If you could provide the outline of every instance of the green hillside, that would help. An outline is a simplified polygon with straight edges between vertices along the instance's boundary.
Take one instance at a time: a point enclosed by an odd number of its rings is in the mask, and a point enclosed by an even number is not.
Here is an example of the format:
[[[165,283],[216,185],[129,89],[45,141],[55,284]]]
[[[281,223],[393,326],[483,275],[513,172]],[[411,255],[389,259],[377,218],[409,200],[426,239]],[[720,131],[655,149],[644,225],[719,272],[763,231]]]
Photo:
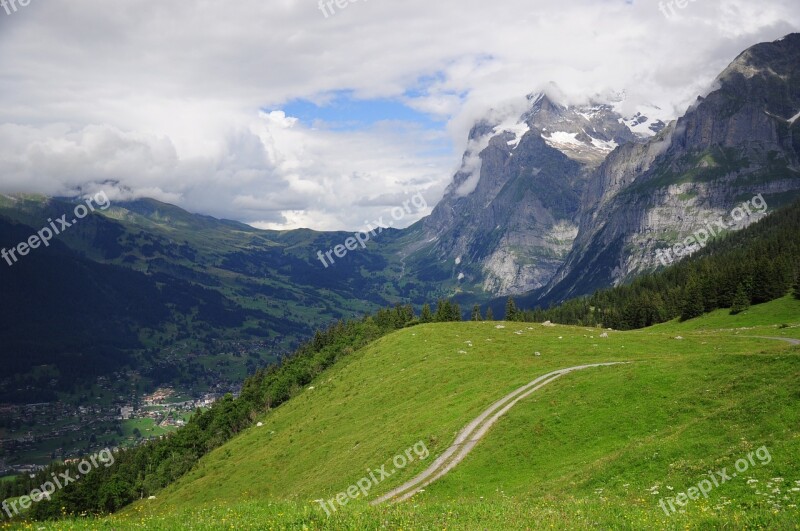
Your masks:
[[[117,515],[100,521],[71,521],[72,528],[276,528],[395,529],[544,528],[668,528],[749,527],[798,529],[800,492],[800,346],[751,336],[800,337],[800,301],[787,297],[732,317],[723,311],[684,323],[670,323],[630,333],[587,328],[516,323],[455,323],[423,325],[398,331],[351,355],[323,373],[298,396],[254,422],[251,428],[207,456],[187,475],[151,500],[143,500]],[[517,404],[489,432],[462,464],[406,504],[372,507],[360,498],[328,517],[314,499],[330,499],[382,464],[391,466],[392,458],[422,440],[431,454],[426,461],[418,459],[371,490],[370,500],[420,473],[453,442],[456,432],[501,396],[550,371],[585,364],[627,360],[630,364],[584,370],[564,376]],[[685,491],[708,478],[708,470],[734,470],[735,462],[752,455],[746,473],[714,487],[706,498],[688,502],[681,513],[667,516],[658,501]]]

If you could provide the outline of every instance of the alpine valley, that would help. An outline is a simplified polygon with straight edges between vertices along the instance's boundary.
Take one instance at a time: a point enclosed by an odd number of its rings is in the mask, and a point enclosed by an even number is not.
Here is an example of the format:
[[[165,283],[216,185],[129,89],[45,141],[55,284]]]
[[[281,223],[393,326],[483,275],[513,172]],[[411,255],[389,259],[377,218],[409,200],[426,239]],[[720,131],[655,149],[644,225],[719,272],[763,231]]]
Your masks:
[[[457,430],[494,400],[480,384],[482,372],[464,358],[473,346],[504,345],[511,356],[491,382],[509,392],[532,379],[519,374],[565,337],[597,348],[589,321],[571,322],[540,340],[513,346],[500,325],[462,330],[439,322],[492,313],[542,311],[671,270],[665,252],[690,246],[673,261],[714,260],[714,252],[731,252],[792,229],[790,216],[768,223],[800,198],[800,33],[758,45],[741,53],[679,119],[667,122],[655,107],[630,115],[621,112],[624,97],[570,104],[555,89],[529,95],[523,112],[506,117],[492,111],[472,127],[461,165],[433,213],[405,230],[385,229],[365,246],[324,267],[317,255],[353,236],[349,232],[265,231],[238,222],[207,217],[151,199],[115,203],[86,217],[50,243],[10,265],[0,261],[0,363],[0,426],[3,469],[30,472],[45,464],[113,447],[135,447],[151,439],[152,454],[135,454],[155,472],[118,488],[104,478],[102,504],[73,498],[75,513],[111,511],[158,492],[153,514],[170,513],[164,528],[183,520],[169,511],[181,500],[234,502],[245,487],[219,472],[227,459],[238,459],[256,486],[294,504],[328,488],[351,468],[331,464],[328,454],[337,449],[322,433],[371,458],[415,443],[403,431],[359,435],[338,424],[396,415],[424,436],[432,452],[444,450]],[[753,338],[742,340],[694,334],[680,346],[685,379],[720,379],[735,387],[737,373],[751,385],[761,376],[786,385],[799,367],[786,356],[775,366],[760,366],[748,358],[746,370],[693,359],[704,340],[716,341],[738,356],[750,348],[772,349]],[[0,196],[0,248],[11,248],[77,205],[82,199],[18,194]],[[693,430],[684,410],[661,414],[648,390],[661,380],[677,396],[702,402],[690,387],[646,364],[642,375],[631,365],[594,370],[606,391],[635,378],[645,391],[611,399],[620,407],[632,399],[668,429],[671,423]],[[614,338],[612,361],[627,362],[634,353],[654,364],[678,365],[662,342],[702,330],[735,328],[717,323],[720,314],[709,313],[707,327],[668,322],[651,337],[632,331]],[[436,501],[501,492],[530,495],[522,479],[505,480],[488,472],[489,486],[459,487],[454,479],[432,493]],[[421,397],[443,381],[448,393],[429,397],[442,413],[442,426],[430,427],[436,414],[399,406],[373,414],[366,407],[393,403],[391,393]],[[770,304],[754,320],[772,312],[789,321],[798,307],[785,286],[767,297],[747,296],[747,302]],[[414,357],[413,380],[403,381],[399,372],[380,385],[377,368],[396,364],[395,350]],[[645,441],[634,453],[659,455],[651,433],[635,428],[637,416],[626,412],[630,423],[617,429]],[[386,518],[401,528],[410,522],[394,511],[373,521],[373,513],[338,522],[352,529]],[[177,430],[183,448],[160,462],[159,436]],[[708,238],[711,251],[685,241],[723,219],[727,226]],[[589,493],[597,487],[576,477],[544,478],[556,493],[570,481]],[[464,478],[480,477],[492,468],[484,458],[464,462]],[[319,524],[307,507],[280,507],[297,522]],[[619,458],[610,437],[599,442],[591,459]],[[588,401],[603,402],[586,377],[573,390]],[[253,458],[272,463],[286,458],[295,474],[282,475]],[[362,380],[380,388],[373,403],[357,393]],[[547,371],[584,364],[577,349],[568,364],[546,361]],[[498,455],[514,456],[516,443],[509,438],[496,443]],[[619,523],[589,504],[599,528]],[[352,392],[358,407],[328,416]],[[786,419],[794,414],[787,394],[776,399]],[[302,456],[301,432],[320,443]],[[438,314],[416,317],[424,306],[439,301]],[[264,420],[265,440],[248,426],[257,418]],[[559,500],[552,514],[578,514]],[[566,468],[569,450],[549,449]],[[623,480],[623,474],[610,465],[601,474]],[[323,471],[304,482],[296,479],[311,469]],[[434,350],[429,361],[418,343],[423,340]],[[685,482],[696,478],[683,469],[675,473]],[[577,473],[591,475],[588,456]],[[125,513],[110,528],[139,516]],[[450,400],[463,385],[467,399]],[[550,428],[531,420],[537,435]],[[778,323],[736,321],[744,327]],[[788,436],[775,449],[794,448]],[[518,336],[536,333],[519,323]],[[550,518],[557,528],[575,521]],[[731,408],[750,407],[731,396]],[[610,408],[601,418],[615,426]],[[577,441],[582,427],[568,425]],[[719,308],[700,305],[699,315]],[[43,503],[41,517],[54,517]],[[240,506],[245,519],[253,507]],[[736,292],[738,281],[720,300]],[[319,403],[311,393],[327,393]],[[191,459],[179,452],[192,447]]]

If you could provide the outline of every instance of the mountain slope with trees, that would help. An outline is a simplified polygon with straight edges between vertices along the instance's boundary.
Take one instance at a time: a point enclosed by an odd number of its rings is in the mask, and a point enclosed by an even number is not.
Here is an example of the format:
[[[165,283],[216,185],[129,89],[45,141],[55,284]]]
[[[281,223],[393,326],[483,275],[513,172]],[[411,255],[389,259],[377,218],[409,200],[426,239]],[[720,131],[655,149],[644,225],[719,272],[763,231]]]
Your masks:
[[[703,250],[662,271],[640,276],[627,285],[599,291],[588,297],[579,298],[546,310],[539,309],[516,313],[515,317],[521,320],[541,322],[545,320],[566,324],[594,325],[623,330],[642,328],[677,318],[687,320],[720,308],[730,308],[733,314],[743,312],[752,304],[759,304],[783,297],[792,289],[798,294],[800,274],[800,200],[743,230],[712,242]],[[523,298],[519,301],[522,306],[530,302]]]

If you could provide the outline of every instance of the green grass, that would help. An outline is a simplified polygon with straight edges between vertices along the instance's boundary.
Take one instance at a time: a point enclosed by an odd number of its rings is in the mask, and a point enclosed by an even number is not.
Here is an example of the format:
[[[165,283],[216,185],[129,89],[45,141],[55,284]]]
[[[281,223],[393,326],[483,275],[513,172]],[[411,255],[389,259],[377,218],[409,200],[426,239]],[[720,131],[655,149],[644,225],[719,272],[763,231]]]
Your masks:
[[[737,335],[761,335],[771,337],[781,337],[800,338],[800,303],[790,295],[770,303],[753,306],[748,310],[737,315],[730,315],[730,310],[724,309],[710,313],[701,318],[682,323],[676,320],[652,327],[649,331],[658,332],[708,331],[719,333],[719,331],[731,331]]]
[[[301,395],[261,418],[262,427],[255,426],[202,460],[189,474],[151,500],[143,500],[118,515],[100,520],[58,522],[57,529],[174,529],[324,529],[529,529],[756,528],[799,529],[800,459],[800,347],[746,336],[787,334],[797,328],[777,330],[774,324],[800,322],[800,301],[785,298],[733,317],[721,311],[687,323],[670,323],[642,331],[612,332],[602,340],[597,329],[504,323],[464,323],[427,325],[403,330],[377,341],[321,375]],[[496,424],[462,464],[406,504],[374,508],[357,499],[329,518],[313,500],[332,497],[381,465],[421,439],[433,454],[426,461],[413,463],[372,490],[370,499],[413,477],[450,445],[456,432],[498,398],[541,375],[559,368],[610,361],[634,361],[628,365],[591,369],[566,375],[518,404]],[[766,445],[772,462],[752,465],[746,473],[712,490],[708,498],[690,502],[682,513],[667,517],[658,505],[659,499],[685,491],[707,477],[707,470],[732,469],[737,460]]]
[[[130,419],[122,421],[121,425],[124,437],[129,438],[134,438],[134,429],[138,429],[140,431],[142,438],[156,437],[170,432],[175,430],[175,428],[163,428],[156,425],[154,419],[150,418],[139,418],[135,419]]]

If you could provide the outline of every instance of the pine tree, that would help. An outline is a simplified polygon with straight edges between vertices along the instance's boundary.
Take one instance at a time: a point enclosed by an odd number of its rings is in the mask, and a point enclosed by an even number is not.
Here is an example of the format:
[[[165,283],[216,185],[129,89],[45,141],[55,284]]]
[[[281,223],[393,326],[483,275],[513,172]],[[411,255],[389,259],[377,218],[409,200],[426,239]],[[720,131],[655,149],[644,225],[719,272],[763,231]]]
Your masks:
[[[449,321],[454,322],[459,322],[463,320],[463,316],[460,305],[454,302],[455,303],[451,303],[450,310]]]
[[[451,320],[451,312],[452,310],[450,300],[440,299],[437,304],[436,311],[434,317],[435,322],[447,322]]]
[[[747,292],[744,284],[740,283],[734,296],[732,305],[731,310],[731,315],[735,315],[740,313],[749,309],[751,304],[750,297]]]
[[[480,305],[477,304],[473,306],[471,318],[472,321],[476,321],[478,322],[483,320],[481,314],[481,312]]]
[[[516,321],[518,317],[518,311],[513,297],[509,297],[506,304],[505,317],[505,321]]]
[[[702,287],[701,285],[694,276],[690,276],[688,284],[685,293],[683,305],[681,313],[681,320],[684,321],[701,316],[704,312],[704,307]]]
[[[487,308],[486,317],[485,321],[494,321],[494,317],[492,308],[490,307]]]
[[[800,299],[800,270],[798,270],[795,275],[795,281],[793,287],[793,289],[794,295],[796,299]]]
[[[423,305],[420,318],[420,323],[429,323],[433,321],[433,317],[430,305],[426,303]]]

